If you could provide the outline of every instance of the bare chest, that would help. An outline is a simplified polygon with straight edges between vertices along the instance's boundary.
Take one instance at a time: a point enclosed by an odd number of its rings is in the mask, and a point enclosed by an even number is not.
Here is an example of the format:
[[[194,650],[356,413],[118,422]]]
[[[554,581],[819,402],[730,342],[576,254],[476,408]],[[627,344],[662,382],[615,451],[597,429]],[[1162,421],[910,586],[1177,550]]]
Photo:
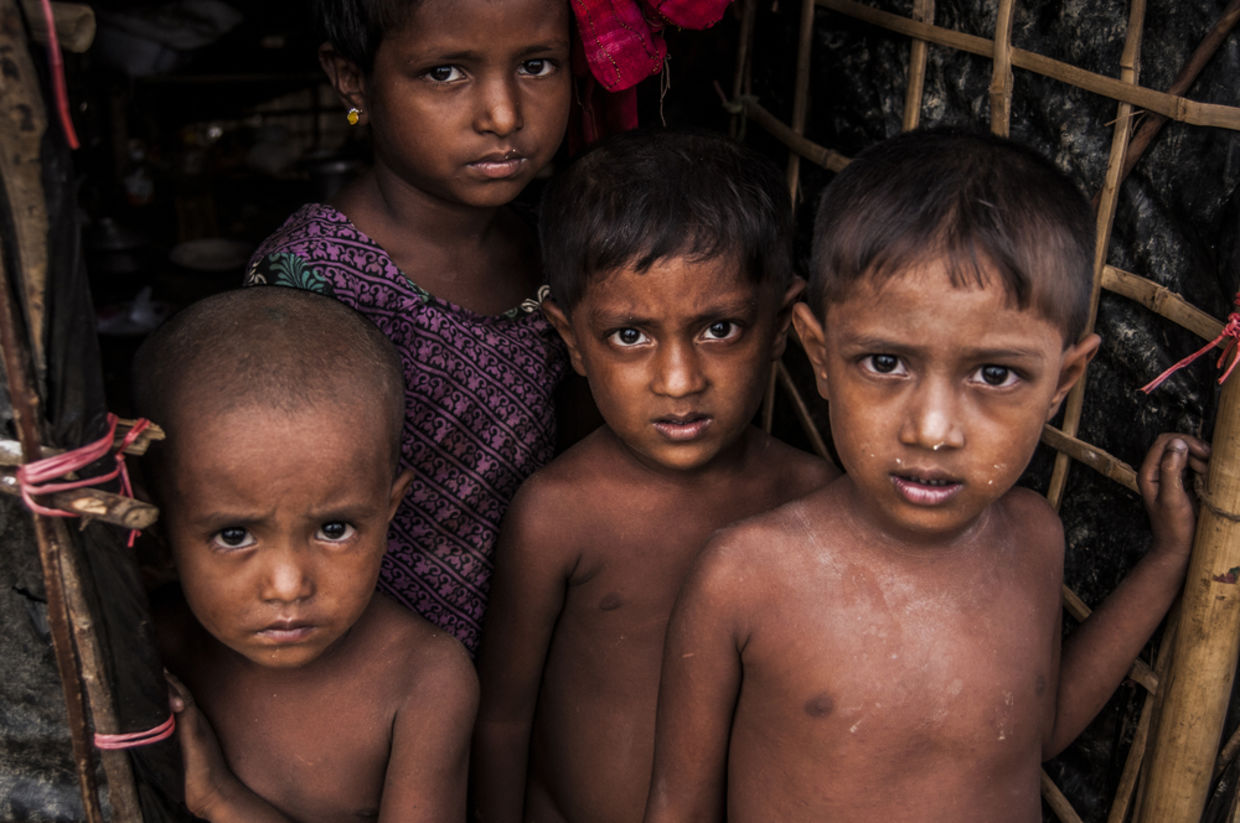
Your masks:
[[[377,818],[385,775],[393,714],[379,694],[326,692],[320,690],[246,689],[224,687],[216,689],[200,704],[212,722],[229,765],[241,781],[290,816],[303,821],[351,820]]]

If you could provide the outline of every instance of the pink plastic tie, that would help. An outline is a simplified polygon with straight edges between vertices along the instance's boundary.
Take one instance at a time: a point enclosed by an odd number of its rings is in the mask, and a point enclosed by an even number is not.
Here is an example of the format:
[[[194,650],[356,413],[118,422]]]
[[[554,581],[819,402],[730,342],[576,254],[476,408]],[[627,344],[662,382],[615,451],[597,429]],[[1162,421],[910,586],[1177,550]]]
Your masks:
[[[66,80],[62,55],[56,30],[51,0],[41,0],[41,6],[44,19],[48,32],[48,49],[49,71],[51,76],[58,115],[70,149],[78,149],[80,144],[70,115]]]
[[[147,730],[138,732],[115,734],[109,734],[95,733],[94,738],[94,743],[97,748],[104,750],[119,750],[133,748],[152,744],[169,738],[176,731],[175,714],[170,714],[167,720],[157,726]]]
[[[63,517],[77,517],[78,513],[43,506],[34,499],[34,495],[42,495],[100,484],[120,476],[123,496],[133,497],[123,453],[151,423],[146,419],[139,419],[115,448],[115,468],[100,475],[71,481],[49,482],[86,467],[113,452],[113,442],[118,421],[116,415],[108,413],[108,431],[104,436],[79,448],[28,463],[19,467],[16,474],[23,500],[32,511],[48,516]],[[138,530],[131,530],[128,544],[132,546]]]
[[[1222,369],[1226,362],[1226,368],[1218,379],[1219,384],[1224,383],[1238,364],[1237,348],[1240,343],[1240,312],[1232,311],[1218,336],[1197,351],[1181,360],[1166,370],[1140,390],[1146,393],[1150,393],[1174,373],[1188,365],[1225,340],[1227,341],[1215,367]],[[1240,292],[1232,302],[1240,309]]]

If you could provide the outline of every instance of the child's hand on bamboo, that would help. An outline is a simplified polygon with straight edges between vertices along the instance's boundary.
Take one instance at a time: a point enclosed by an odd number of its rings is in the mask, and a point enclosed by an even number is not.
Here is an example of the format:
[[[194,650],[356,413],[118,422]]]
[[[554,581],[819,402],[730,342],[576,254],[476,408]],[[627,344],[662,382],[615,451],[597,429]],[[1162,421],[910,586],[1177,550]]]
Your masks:
[[[1210,453],[1210,446],[1196,437],[1178,433],[1163,433],[1156,440],[1147,454],[1138,473],[1138,485],[1150,520],[1153,537],[1150,553],[1159,556],[1165,556],[1181,564],[1185,563],[1191,551],[1196,519],[1193,501],[1185,486],[1185,471],[1189,470],[1204,475]]]

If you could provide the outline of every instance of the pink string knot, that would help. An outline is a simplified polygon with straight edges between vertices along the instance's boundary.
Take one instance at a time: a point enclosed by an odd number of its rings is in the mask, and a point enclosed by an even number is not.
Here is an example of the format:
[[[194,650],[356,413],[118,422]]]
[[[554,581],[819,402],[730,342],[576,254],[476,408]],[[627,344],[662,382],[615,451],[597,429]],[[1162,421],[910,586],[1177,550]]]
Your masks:
[[[104,436],[79,448],[28,463],[18,467],[16,474],[23,500],[32,511],[48,516],[61,517],[76,517],[77,513],[43,506],[34,499],[34,495],[42,495],[100,484],[120,476],[123,496],[132,497],[132,490],[124,458],[124,452],[150,424],[149,420],[139,418],[114,450],[115,467],[103,474],[71,481],[49,482],[86,467],[112,453],[118,419],[115,414],[107,413],[108,431]],[[129,545],[133,545],[137,530],[130,530]]]
[[[1216,367],[1221,368],[1227,363],[1226,368],[1218,379],[1219,385],[1226,381],[1240,360],[1237,356],[1237,350],[1240,343],[1240,311],[1232,311],[1218,336],[1198,350],[1170,367],[1140,390],[1146,393],[1151,392],[1177,371],[1185,367],[1225,340],[1227,340],[1217,362]],[[1240,310],[1240,292],[1234,297],[1233,304]]]

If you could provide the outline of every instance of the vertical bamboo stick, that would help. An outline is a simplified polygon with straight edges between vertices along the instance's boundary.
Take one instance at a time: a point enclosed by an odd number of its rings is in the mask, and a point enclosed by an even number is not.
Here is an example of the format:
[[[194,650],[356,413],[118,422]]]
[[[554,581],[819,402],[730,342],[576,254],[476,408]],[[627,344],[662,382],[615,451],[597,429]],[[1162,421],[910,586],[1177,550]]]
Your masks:
[[[993,45],[993,64],[991,84],[989,89],[990,107],[990,127],[992,133],[1004,137],[1008,136],[1010,129],[1010,112],[1014,81],[1011,68],[1011,34],[1014,11],[1014,0],[1001,0],[998,10]]]
[[[919,124],[921,104],[924,96],[924,83],[928,52],[928,43],[924,39],[912,38],[909,59],[908,85],[905,96],[902,128],[906,131],[916,129]],[[921,22],[932,23],[934,18],[934,0],[914,0],[912,18]]]
[[[1096,237],[1093,267],[1093,279],[1087,328],[1092,331],[1095,325],[1103,275],[1120,186],[1122,169],[1130,132],[1132,108],[1128,103],[1120,102],[1117,107],[1117,113],[1107,168],[1096,217]],[[1120,79],[1127,83],[1136,84],[1139,74],[1139,59],[1145,12],[1145,0],[1131,0],[1125,45],[1121,57]],[[1062,431],[1074,437],[1079,429],[1088,375],[1086,371],[1066,399]],[[1060,507],[1070,465],[1066,455],[1058,454],[1055,460],[1047,494],[1048,499],[1056,509]]]
[[[796,135],[800,136],[804,134],[805,124],[808,105],[808,95],[810,79],[811,51],[815,4],[814,0],[802,0],[798,37],[798,49],[791,128]],[[800,156],[796,153],[791,151],[787,166],[787,180],[792,203],[796,204],[798,197]]]
[[[1107,819],[1107,823],[1125,823],[1132,807],[1140,773],[1147,752],[1156,699],[1156,694],[1146,693],[1139,718]],[[1157,682],[1164,682],[1169,668],[1171,647],[1179,620],[1178,605],[1168,619],[1160,640],[1154,665]]]
[[[751,91],[751,57],[753,36],[755,24],[757,0],[740,0],[741,12],[741,23],[738,38],[737,63],[734,78],[731,102],[738,103],[743,95]],[[745,115],[743,109],[733,116],[731,123],[731,136],[736,139],[741,139]]]
[[[46,517],[32,514],[35,537],[44,580],[48,620],[53,650],[64,698],[76,773],[83,803],[85,818],[88,823],[102,823],[92,746],[87,739],[88,730],[86,705],[70,632],[70,621],[65,599],[59,554],[60,547],[53,538]],[[17,314],[10,295],[7,266],[0,264],[0,353],[12,407],[13,417],[25,463],[42,456],[36,414],[38,397],[29,383],[16,328]]]
[[[1231,379],[1222,389],[1211,458],[1181,608],[1181,617],[1173,648],[1171,671],[1160,694],[1161,704],[1149,760],[1147,785],[1137,819],[1141,823],[1197,823],[1206,802],[1240,648],[1240,585],[1228,582],[1227,571],[1240,565],[1240,422],[1240,380]]]

